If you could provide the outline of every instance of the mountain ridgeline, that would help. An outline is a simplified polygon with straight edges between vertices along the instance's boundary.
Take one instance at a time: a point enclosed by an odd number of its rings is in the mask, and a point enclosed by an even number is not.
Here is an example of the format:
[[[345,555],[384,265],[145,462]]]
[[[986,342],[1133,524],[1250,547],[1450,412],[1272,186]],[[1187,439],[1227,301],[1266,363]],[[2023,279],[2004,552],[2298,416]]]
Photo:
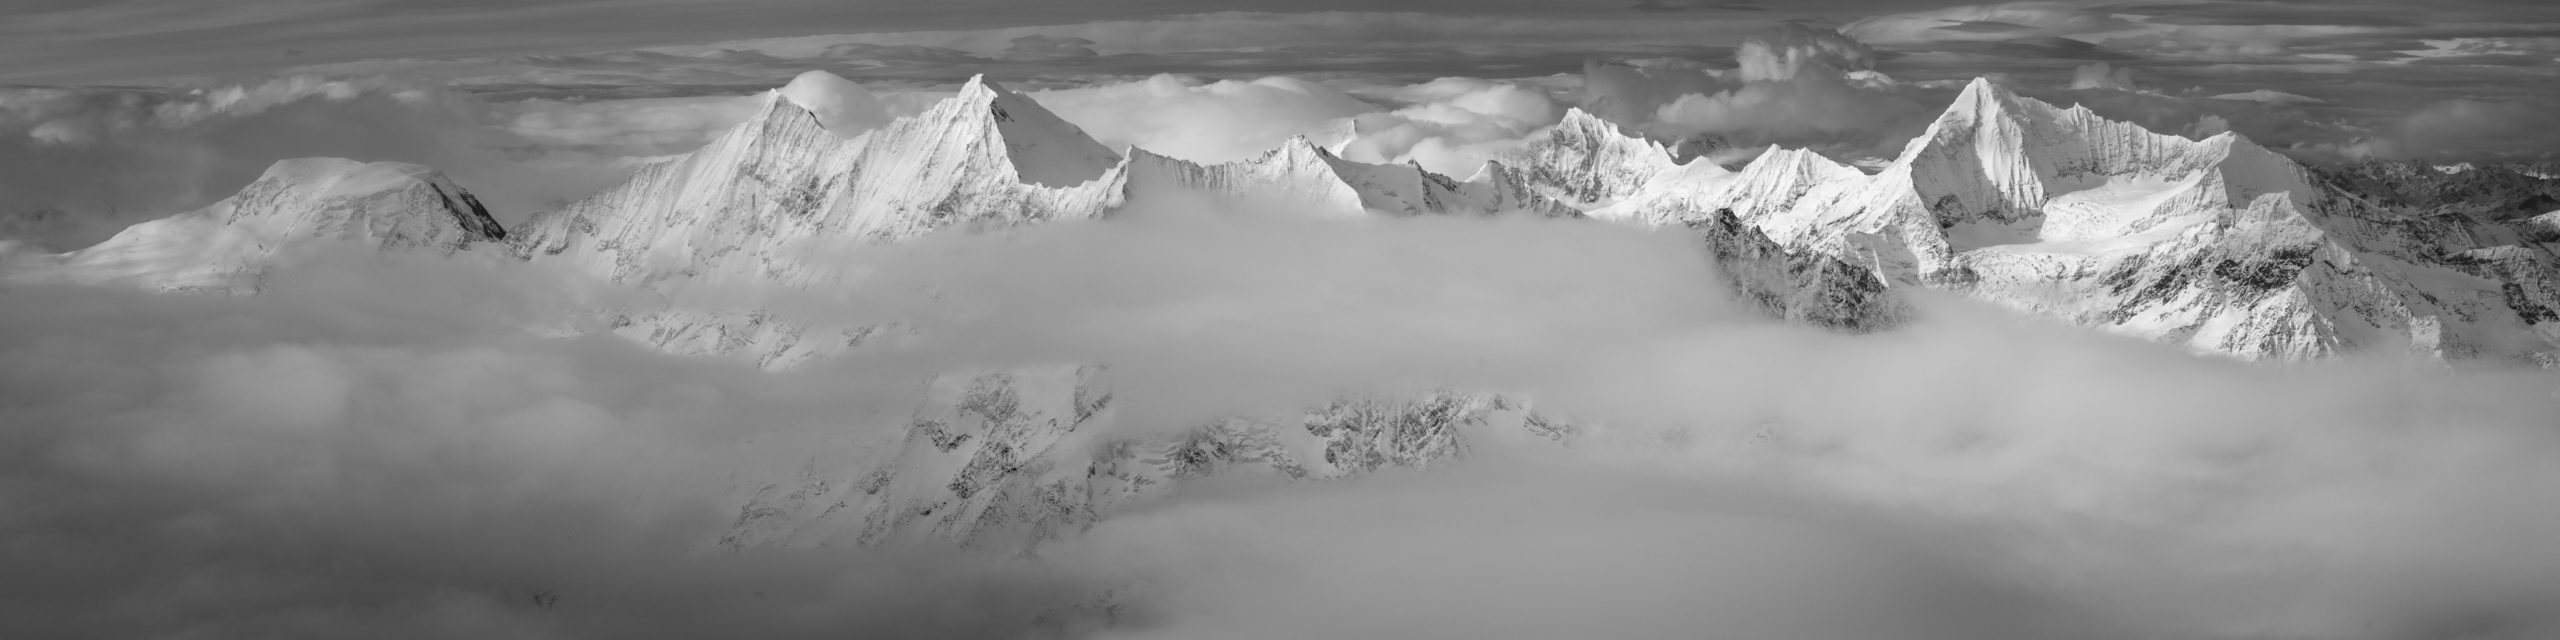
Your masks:
[[[901,242],[944,229],[989,230],[1053,221],[1105,218],[1138,205],[1216,202],[1324,216],[1530,216],[1581,218],[1690,230],[1739,298],[1781,318],[1857,332],[1888,328],[1906,315],[1895,290],[1932,288],[2109,332],[2247,360],[2299,362],[2355,353],[2394,352],[2425,361],[2554,364],[2560,332],[2560,180],[2529,170],[2377,163],[2313,170],[2231,133],[2192,141],[2029,99],[1978,79],[1891,163],[1872,175],[1808,151],[1772,148],[1737,170],[1689,159],[1580,110],[1464,181],[1406,165],[1354,162],[1300,137],[1253,159],[1207,166],[1136,149],[1114,152],[1029,98],[979,77],[933,108],[864,132],[833,132],[787,88],[767,93],[755,114],[697,151],[640,169],[628,181],[502,232],[470,194],[423,166],[290,160],[214,208],[139,225],[88,250],[6,256],[10,281],[125,282],[163,290],[255,291],[262,274],[299,242],[357,240],[382,248],[453,251],[470,242],[501,242],[518,256],[661,292],[701,283],[824,287],[832,271],[807,262],[812,250]],[[884,326],[814,328],[743,309],[677,309],[622,312],[619,332],[667,351],[737,356],[787,368],[881,337]]]
[[[947,230],[966,232],[1114,216],[1139,205],[1214,202],[1324,216],[1535,216],[1654,227],[1689,234],[1731,296],[1776,320],[1850,333],[1888,330],[1910,317],[1899,292],[1927,288],[2193,351],[2254,361],[2299,362],[2377,351],[2435,363],[2555,364],[2560,338],[2560,181],[2533,171],[2378,163],[2313,171],[2232,133],[2190,140],[2021,97],[1977,80],[1891,163],[1872,175],[1808,151],[1772,148],[1738,170],[1689,159],[1581,111],[1463,181],[1408,165],[1355,163],[1301,137],[1250,160],[1204,165],[1133,149],[1116,153],[1023,95],[978,78],[933,108],[864,132],[837,132],[782,90],[766,95],[755,114],[698,151],[638,170],[627,182],[503,231],[473,196],[424,166],[318,159],[281,162],[239,194],[205,209],[135,226],[99,245],[70,253],[1,255],[7,281],[130,284],[158,290],[254,293],[277,264],[327,244],[450,255],[484,242],[512,256],[666,294],[702,284],[812,289],[840,284],[810,248],[854,251]],[[1188,478],[1237,472],[1316,480],[1457,458],[1485,439],[1570,442],[1581,429],[1517,396],[1457,389],[1403,397],[1348,397],[1294,411],[1251,413],[1137,437],[1111,427],[1119,411],[1104,364],[1075,364],[947,373],[931,379],[891,445],[805,452],[731,488],[735,520],[715,548],[934,540],[1017,549],[1074,531]],[[792,321],[759,308],[664,307],[596,310],[622,335],[664,351],[744,358],[776,370],[841,355],[875,341],[935,330],[929,323],[833,327]]]
[[[2383,350],[2440,362],[2552,363],[2560,335],[2560,272],[2538,181],[2478,171],[2506,196],[2494,216],[2465,207],[2412,204],[2459,188],[2376,170],[2361,181],[2312,171],[2232,133],[2191,141],[2022,97],[1978,80],[1893,162],[1872,175],[1804,150],[1772,149],[1736,171],[1698,160],[1678,162],[1671,150],[1576,110],[1546,134],[1461,181],[1412,166],[1350,162],[1301,137],[1248,161],[1203,165],[1133,149],[1115,154],[1029,99],[979,78],[928,112],[847,138],[825,131],[818,117],[775,92],[756,116],[696,153],[645,169],[626,184],[533,220],[515,242],[527,259],[560,262],[610,280],[647,286],[729,281],[815,287],[824,276],[788,250],[811,242],[894,243],[945,228],[992,229],[1057,220],[1101,218],[1149,200],[1219,199],[1326,215],[1522,215],[1579,217],[1692,230],[1741,298],[1779,317],[1857,332],[1889,327],[1906,314],[1891,291],[1923,286],[2115,333],[2248,360],[2302,361]],[[772,366],[794,365],[878,335],[877,326],[817,329],[727,312],[670,311],[636,318],[625,332],[673,351],[746,355]]]

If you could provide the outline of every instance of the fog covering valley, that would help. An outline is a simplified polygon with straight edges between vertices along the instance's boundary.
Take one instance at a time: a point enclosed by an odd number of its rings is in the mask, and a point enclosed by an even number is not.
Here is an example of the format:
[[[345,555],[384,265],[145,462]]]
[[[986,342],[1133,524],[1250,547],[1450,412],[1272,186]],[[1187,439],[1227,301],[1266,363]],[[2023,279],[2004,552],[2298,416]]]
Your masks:
[[[110,60],[20,71],[45,84],[0,89],[0,637],[234,638],[1373,638],[2520,639],[2560,635],[2560,300],[2560,193],[2545,97],[2505,87],[2379,99],[2399,70],[2353,87],[2260,67],[2213,79],[2161,59],[2287,55],[2201,42],[2230,32],[2028,2],[1737,28],[1721,53],[1598,50],[1619,22],[1535,24],[1522,16],[1384,20],[1377,33],[1506,32],[1520,41],[1458,62],[1328,40],[1338,14],[1230,14],[804,37],[717,22],[721,44],[506,56],[473,40],[257,74],[142,82]],[[2129,57],[2046,60],[1912,27],[1944,16],[2099,41]],[[2549,73],[2547,41],[2485,43],[2518,71],[2474,61],[2447,74]],[[1254,25],[1341,55],[1194,42]],[[2250,35],[2345,56],[2354,31]],[[1640,2],[1640,15],[1758,11]]]
[[[58,632],[470,636],[815,636],[857,630],[958,637],[1038,632],[1105,594],[1137,593],[1115,634],[1493,636],[1591,632],[1634,636],[1725,628],[1865,637],[2426,636],[2445,626],[2544,630],[2555,596],[2554,515],[2539,506],[2555,485],[2552,377],[2539,372],[2419,372],[2382,359],[2277,369],[2201,359],[1950,302],[1907,330],[1849,337],[1734,316],[1675,238],[1560,222],[1194,220],[1068,223],[1008,238],[964,237],[882,266],[936,273],[950,303],[984,305],[945,337],[892,357],[769,373],[718,360],[657,355],[612,337],[541,338],[522,331],[596,290],[501,259],[394,260],[340,254],[304,263],[256,297],[187,296],[55,287],[13,288],[8,306],[12,621]],[[1425,384],[1521,389],[1555,410],[1604,425],[1572,446],[1495,439],[1432,471],[1309,483],[1255,477],[1180,490],[1029,559],[897,546],[703,551],[758,475],[797,474],[813,451],[895,440],[923,373],[988,363],[1111,361],[1131,430],[1176,428],[1239,407]]]

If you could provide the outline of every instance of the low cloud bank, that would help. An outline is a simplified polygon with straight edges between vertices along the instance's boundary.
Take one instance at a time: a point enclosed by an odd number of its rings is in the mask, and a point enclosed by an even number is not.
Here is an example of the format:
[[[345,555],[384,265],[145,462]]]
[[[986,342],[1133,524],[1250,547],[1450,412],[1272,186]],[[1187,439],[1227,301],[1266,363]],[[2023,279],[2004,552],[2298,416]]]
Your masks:
[[[1890,156],[1902,142],[1921,131],[1937,110],[1937,101],[1920,99],[1926,91],[1898,82],[1874,71],[1883,54],[1859,41],[1832,30],[1790,23],[1746,39],[1735,53],[1736,68],[1720,70],[1672,61],[1652,61],[1632,68],[1598,63],[1587,70],[1582,99],[1586,109],[1670,142],[1703,140],[1690,146],[1702,154],[1724,151],[1749,152],[1774,144],[1790,147],[1810,147],[1849,158]]]
[[[2396,122],[2374,132],[2371,138],[2346,146],[2347,154],[2392,159],[2413,159],[2452,162],[2487,158],[2500,159],[2549,160],[2554,149],[2560,149],[2560,112],[2555,112],[2550,106],[2508,101],[2459,98],[2429,103],[2405,115]]]
[[[2557,380],[2545,372],[2421,372],[2374,360],[2280,369],[2212,361],[1934,299],[1911,328],[1853,337],[1769,324],[1737,313],[1680,235],[1562,220],[1365,220],[1146,213],[983,236],[944,235],[852,260],[849,293],[806,295],[796,312],[933,318],[918,343],[788,373],[643,352],[614,338],[536,338],[523,327],[558,325],[602,290],[487,254],[452,262],[338,254],[280,273],[265,295],[241,299],[60,288],[0,289],[0,568],[0,627],[23,636],[870,637],[1656,637],[1716,631],[1767,638],[2536,637],[2560,631],[2560,515],[2541,507],[2560,488]],[[736,477],[835,450],[854,460],[895,448],[923,377],[951,367],[1109,359],[1128,429],[1176,428],[1217,411],[1353,391],[1442,385],[1518,392],[1588,428],[1571,446],[1484,441],[1460,464],[1330,483],[1200,480],[1026,559],[911,548],[708,552]]]
[[[729,470],[752,464],[740,444],[771,438],[859,437],[873,412],[893,407],[888,384],[845,375],[761,375],[739,365],[658,357],[609,339],[536,339],[517,325],[549,317],[550,296],[575,292],[492,257],[466,265],[339,256],[281,276],[270,293],[242,299],[57,288],[0,290],[0,452],[0,537],[11,542],[0,553],[0,630],[21,637],[707,637],[821,637],[856,629],[913,637],[1004,637],[1032,627],[1032,618],[1079,595],[1063,577],[1031,566],[918,551],[809,550],[712,557],[695,549],[726,515],[713,510]]]
[[[1031,93],[1044,106],[1081,127],[1106,146],[1120,150],[1134,145],[1156,153],[1195,162],[1216,163],[1254,158],[1294,136],[1306,136],[1322,145],[1334,145],[1348,133],[1341,121],[1380,108],[1327,85],[1286,77],[1206,82],[1174,75],[1157,75],[1140,81]]]
[[[1374,163],[1415,163],[1430,171],[1463,179],[1474,175],[1486,161],[1521,144],[1562,117],[1562,104],[1545,89],[1517,82],[1448,77],[1411,85],[1329,84],[1285,77],[1207,82],[1180,76],[1158,75],[1143,80],[1033,93],[1035,99],[1113,148],[1140,147],[1152,152],[1204,164],[1253,159],[1300,135],[1349,159]]]
[[[1357,121],[1358,138],[1344,149],[1345,158],[1370,162],[1420,164],[1424,169],[1462,179],[1475,175],[1490,160],[1521,145],[1562,118],[1564,106],[1543,88],[1516,82],[1453,78],[1445,78],[1386,91],[1385,96],[1406,106],[1392,111],[1361,116]]]

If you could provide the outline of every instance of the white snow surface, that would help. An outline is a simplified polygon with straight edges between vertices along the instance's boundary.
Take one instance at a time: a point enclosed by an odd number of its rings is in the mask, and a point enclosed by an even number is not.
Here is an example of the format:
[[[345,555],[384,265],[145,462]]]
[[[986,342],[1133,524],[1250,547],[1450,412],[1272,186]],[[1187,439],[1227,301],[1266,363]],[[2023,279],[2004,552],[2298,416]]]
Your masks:
[[[478,200],[436,171],[419,165],[387,162],[365,163],[335,157],[281,160],[236,195],[200,210],[137,224],[96,245],[67,253],[8,256],[8,268],[0,271],[9,281],[128,285],[167,291],[255,292],[270,269],[307,251],[333,245],[450,254],[473,242],[497,240],[505,235]]]

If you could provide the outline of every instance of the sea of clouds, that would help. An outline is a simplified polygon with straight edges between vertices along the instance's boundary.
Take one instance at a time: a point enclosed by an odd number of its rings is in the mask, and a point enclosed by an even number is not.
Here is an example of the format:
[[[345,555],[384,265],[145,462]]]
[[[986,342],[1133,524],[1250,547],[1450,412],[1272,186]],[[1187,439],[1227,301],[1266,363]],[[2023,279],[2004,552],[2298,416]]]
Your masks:
[[[2342,638],[2537,637],[2560,629],[2560,514],[2543,507],[2560,487],[2557,378],[2541,372],[2444,372],[2370,360],[2280,368],[2205,359],[1943,300],[1923,300],[1924,320],[1897,331],[1854,337],[1762,322],[1723,297],[1708,262],[1678,233],[1553,220],[1328,220],[1234,212],[1167,211],[988,235],[945,235],[850,261],[864,283],[813,301],[808,311],[936,318],[918,342],[791,371],[653,353],[615,337],[538,337],[526,327],[562,325],[610,288],[485,252],[449,260],[327,252],[277,274],[266,293],[243,298],[51,287],[0,290],[0,591],[0,622],[27,637],[1163,637]],[[1063,361],[1111,362],[1125,429],[1174,429],[1236,407],[1283,406],[1342,391],[1408,392],[1426,384],[1513,391],[1589,429],[1569,446],[1486,442],[1457,464],[1325,483],[1233,477],[1189,484],[1022,558],[919,547],[712,550],[743,477],[899,436],[924,378],[948,370]]]
[[[2559,377],[2535,371],[2433,371],[2375,359],[2276,368],[2215,360],[1928,297],[1918,323],[1857,337],[1768,323],[1725,297],[1710,264],[1681,232],[1552,219],[1332,220],[1186,204],[999,234],[948,234],[837,257],[849,287],[814,292],[722,291],[823,320],[915,323],[917,339],[790,371],[652,352],[610,335],[558,336],[625,292],[482,249],[448,260],[326,251],[274,274],[265,293],[241,298],[46,286],[0,288],[0,635],[15,637],[1151,637],[2277,638],[2536,638],[2560,634]],[[1295,406],[1340,394],[1453,387],[1513,392],[1587,428],[1571,445],[1486,442],[1454,465],[1320,483],[1230,477],[1191,483],[1024,557],[922,547],[711,550],[749,477],[901,437],[924,380],[942,372],[1062,362],[1109,362],[1125,430],[1175,430],[1227,412]],[[209,90],[0,88],[0,184],[12,235],[71,249],[133,222],[210,204],[281,158],[318,154],[425,162],[484,196],[506,222],[609,185],[635,166],[693,148],[749,114],[754,96],[516,100],[385,80],[289,78]],[[1458,176],[1580,106],[1661,137],[1814,144],[1849,159],[1899,146],[1954,89],[1874,74],[1875,53],[1833,32],[1788,29],[1745,43],[1732,70],[1663,61],[1594,66],[1578,77],[1431,80],[1126,78],[1028,92],[1101,140],[1201,161],[1241,160],[1298,135],[1374,162],[1412,162]],[[2148,92],[2134,73],[2092,64],[2065,90],[2164,129],[2274,126],[2281,114]],[[2450,102],[2406,116],[2410,140],[2498,136],[2510,106]],[[825,110],[851,124],[916,110],[934,90],[835,88]]]

